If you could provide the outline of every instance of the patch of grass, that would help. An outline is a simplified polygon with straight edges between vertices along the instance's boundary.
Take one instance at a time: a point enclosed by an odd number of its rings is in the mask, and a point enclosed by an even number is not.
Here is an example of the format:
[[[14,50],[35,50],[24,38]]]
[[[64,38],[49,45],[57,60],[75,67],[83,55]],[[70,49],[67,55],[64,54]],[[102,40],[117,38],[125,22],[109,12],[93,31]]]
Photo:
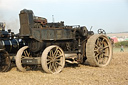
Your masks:
[[[113,52],[120,52],[120,47],[114,47],[113,50]],[[124,52],[128,52],[128,47],[124,47]]]
[[[120,48],[122,44],[124,47],[128,47],[128,41],[121,41],[123,42],[118,42],[114,44],[114,46]]]

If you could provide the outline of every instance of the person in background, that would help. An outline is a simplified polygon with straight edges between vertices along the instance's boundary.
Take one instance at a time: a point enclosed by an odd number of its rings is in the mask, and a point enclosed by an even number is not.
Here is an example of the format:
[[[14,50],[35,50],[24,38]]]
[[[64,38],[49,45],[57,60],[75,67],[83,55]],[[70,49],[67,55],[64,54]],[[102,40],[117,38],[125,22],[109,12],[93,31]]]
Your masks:
[[[122,46],[121,44],[120,52],[124,52],[123,44]]]

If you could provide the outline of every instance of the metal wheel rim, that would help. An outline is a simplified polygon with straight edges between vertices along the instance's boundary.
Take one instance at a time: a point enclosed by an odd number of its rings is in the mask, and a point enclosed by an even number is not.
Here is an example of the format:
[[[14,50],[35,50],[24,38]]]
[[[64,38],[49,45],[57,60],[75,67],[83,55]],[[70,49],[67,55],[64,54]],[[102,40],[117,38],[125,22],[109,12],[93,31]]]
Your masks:
[[[45,72],[55,74],[60,72],[60,70],[61,72],[64,67],[65,63],[65,56],[63,51],[59,46],[53,45],[54,46],[50,46],[45,49],[42,54],[41,61],[42,67]]]
[[[112,48],[110,40],[106,37],[108,36],[102,35],[94,35],[91,37],[90,38],[87,43],[86,51],[87,61],[88,61],[90,65],[95,66],[103,67],[109,64],[111,60],[112,56]]]
[[[27,46],[25,46],[20,49],[19,50],[17,53],[15,60],[16,58],[16,65],[19,70],[23,72],[27,70],[22,66],[21,58],[22,60],[22,53],[25,52],[23,51],[29,47]]]

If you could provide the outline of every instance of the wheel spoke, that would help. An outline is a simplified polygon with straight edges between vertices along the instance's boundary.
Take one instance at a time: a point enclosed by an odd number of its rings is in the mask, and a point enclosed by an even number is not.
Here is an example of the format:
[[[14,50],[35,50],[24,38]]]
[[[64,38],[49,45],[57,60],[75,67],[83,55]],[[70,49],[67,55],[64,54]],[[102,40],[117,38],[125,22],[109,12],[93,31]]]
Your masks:
[[[62,54],[58,56],[56,56],[56,60],[57,59],[61,57],[63,57],[63,54]]]
[[[48,56],[48,59],[52,59],[52,57],[50,56]]]
[[[56,68],[55,62],[53,62],[53,66],[55,73],[57,71]]]
[[[104,47],[104,49],[109,48],[108,44],[107,46]]]
[[[100,46],[99,43],[99,37],[97,40],[97,45]]]
[[[102,63],[103,64],[107,63],[106,62],[106,59],[108,58],[104,57]]]
[[[47,62],[51,61],[51,59],[47,59]]]
[[[52,62],[52,71],[55,71],[54,62]]]
[[[53,62],[51,61],[50,61],[46,63],[48,64],[46,65],[48,65]]]
[[[95,57],[95,58],[97,61],[97,63],[99,59],[99,55],[98,53]]]
[[[95,44],[95,48],[98,48],[98,46],[99,45]]]
[[[104,53],[104,57],[109,57],[109,55],[105,55]]]
[[[58,47],[56,47],[56,49],[54,53],[54,56],[56,56],[58,52]]]
[[[61,60],[59,59],[54,60],[57,62],[58,62]]]
[[[98,49],[95,50],[93,51],[98,53]]]
[[[104,64],[104,58],[101,58],[100,60],[100,64]]]
[[[26,51],[27,57],[30,57],[30,52],[28,53],[27,49]]]
[[[103,53],[106,53],[106,50],[103,50]]]
[[[50,58],[52,56],[52,52],[50,50]],[[48,55],[48,57],[49,57],[49,56]]]
[[[105,39],[103,37],[102,44],[103,46]]]
[[[50,63],[48,69],[49,67],[50,72],[52,68],[52,66],[51,64],[53,63]]]
[[[59,51],[59,55],[63,55],[62,51],[60,49]]]
[[[99,45],[99,46],[103,46],[102,40],[100,38]]]
[[[106,64],[104,63],[105,59],[104,54],[102,54],[100,60],[101,60],[100,64]]]
[[[108,59],[107,57],[104,57],[103,62],[104,65]]]
[[[27,56],[26,51],[23,51],[24,55]]]
[[[58,66],[55,61],[55,66],[56,70]]]
[[[99,59],[103,58],[103,54],[100,54]]]
[[[51,50],[50,53],[50,57],[53,57],[54,55],[53,50]]]
[[[100,54],[98,63],[101,64],[102,62],[102,58]]]
[[[58,62],[55,63],[58,64],[59,66],[63,66]]]

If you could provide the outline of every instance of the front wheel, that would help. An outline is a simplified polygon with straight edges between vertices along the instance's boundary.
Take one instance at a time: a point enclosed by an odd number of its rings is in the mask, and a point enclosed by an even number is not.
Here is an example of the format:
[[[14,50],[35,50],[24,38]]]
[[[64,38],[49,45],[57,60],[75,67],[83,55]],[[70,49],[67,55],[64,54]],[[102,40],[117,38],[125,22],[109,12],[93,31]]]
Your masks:
[[[28,48],[28,46],[23,46],[25,47],[20,48],[17,53],[16,57],[15,61],[16,59],[16,65],[19,71],[25,72],[27,69],[25,68],[27,67],[22,64],[22,58],[26,57],[30,57],[28,56],[30,55],[27,50]]]
[[[64,67],[65,63],[65,56],[63,51],[59,46],[53,45],[48,47],[43,51],[41,58],[41,61],[42,67],[45,72],[55,74],[61,72]]]

